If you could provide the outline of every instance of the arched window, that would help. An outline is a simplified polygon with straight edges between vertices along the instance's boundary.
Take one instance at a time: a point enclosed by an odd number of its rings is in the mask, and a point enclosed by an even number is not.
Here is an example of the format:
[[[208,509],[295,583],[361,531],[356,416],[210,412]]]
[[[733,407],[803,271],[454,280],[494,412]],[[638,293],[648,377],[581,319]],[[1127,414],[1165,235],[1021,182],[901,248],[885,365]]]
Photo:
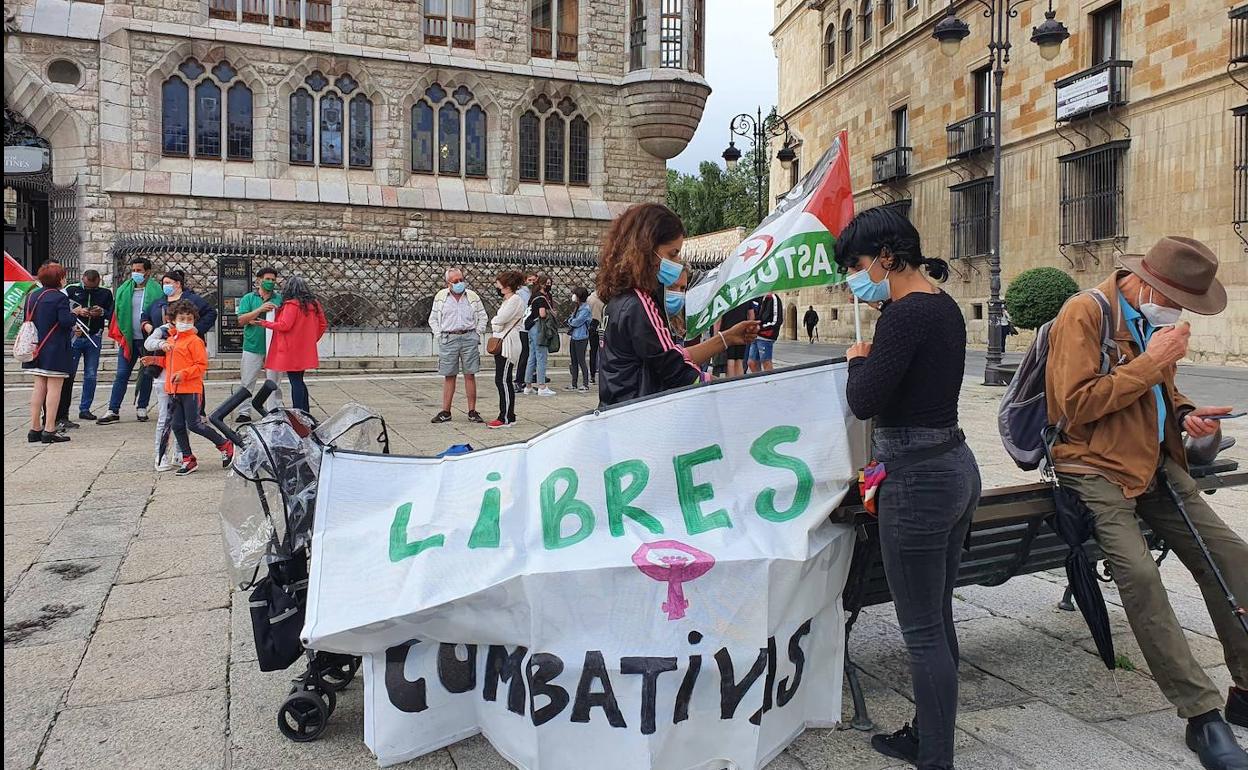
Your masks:
[[[351,75],[344,73],[331,82],[321,71],[313,71],[290,97],[289,138],[290,163],[298,165],[318,165],[324,167],[372,168],[372,102],[364,92],[356,93],[360,85]]]
[[[471,90],[461,85],[451,93],[436,82],[429,87],[411,109],[411,170],[415,173],[433,173],[450,176],[486,177],[488,173],[487,117]]]
[[[533,107],[519,118],[519,173],[521,182],[541,182],[551,184],[589,185],[590,125],[572,98],[564,97],[556,106],[547,96],[541,95],[534,102]]]
[[[825,69],[832,69],[835,65],[835,56],[836,36],[834,24],[829,24],[825,30],[824,41],[824,65]]]
[[[895,0],[882,0],[882,14],[883,18],[882,25],[887,26],[893,23],[895,18]]]
[[[161,112],[162,124],[161,153],[167,156],[252,161],[253,92],[238,78],[238,73],[228,62],[222,61],[209,71],[194,58],[184,61],[161,86]],[[194,142],[190,134],[194,126]],[[223,92],[227,95],[223,104]]]
[[[873,14],[874,12],[872,0],[862,0],[861,9],[861,44],[865,45],[869,43],[873,40]]]
[[[843,16],[842,25],[842,57],[848,57],[852,55],[853,47],[853,33],[854,27],[853,12],[850,10],[846,10]]]

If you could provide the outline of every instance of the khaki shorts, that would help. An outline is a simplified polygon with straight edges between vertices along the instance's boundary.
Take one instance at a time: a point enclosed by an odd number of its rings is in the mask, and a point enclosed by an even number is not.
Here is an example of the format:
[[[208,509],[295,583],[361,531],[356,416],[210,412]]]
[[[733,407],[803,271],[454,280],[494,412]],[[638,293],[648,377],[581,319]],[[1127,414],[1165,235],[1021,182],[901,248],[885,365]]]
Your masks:
[[[461,373],[475,375],[480,369],[480,337],[475,331],[461,334],[444,333],[440,335],[438,373],[445,377],[455,376]]]

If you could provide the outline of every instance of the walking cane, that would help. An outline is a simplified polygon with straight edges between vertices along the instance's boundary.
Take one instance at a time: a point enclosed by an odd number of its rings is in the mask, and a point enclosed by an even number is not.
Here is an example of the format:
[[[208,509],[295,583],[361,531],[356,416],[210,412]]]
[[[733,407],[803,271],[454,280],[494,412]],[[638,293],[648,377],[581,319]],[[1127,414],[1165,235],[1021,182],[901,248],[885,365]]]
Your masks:
[[[1200,549],[1212,572],[1220,586],[1232,612],[1237,618],[1244,631],[1248,634],[1248,611],[1237,600],[1216,563],[1203,538],[1187,512],[1182,498],[1172,484],[1163,466],[1158,471],[1159,477],[1168,494]]]

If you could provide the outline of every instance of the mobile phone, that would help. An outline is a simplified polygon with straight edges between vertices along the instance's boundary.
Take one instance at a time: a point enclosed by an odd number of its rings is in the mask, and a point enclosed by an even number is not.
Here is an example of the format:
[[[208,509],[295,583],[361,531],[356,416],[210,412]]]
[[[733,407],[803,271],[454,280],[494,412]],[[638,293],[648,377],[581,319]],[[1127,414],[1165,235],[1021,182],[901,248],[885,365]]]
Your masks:
[[[1207,415],[1203,417],[1203,419],[1214,420],[1224,420],[1240,418],[1245,416],[1248,412],[1244,412],[1235,412],[1226,414],[1212,415]]]

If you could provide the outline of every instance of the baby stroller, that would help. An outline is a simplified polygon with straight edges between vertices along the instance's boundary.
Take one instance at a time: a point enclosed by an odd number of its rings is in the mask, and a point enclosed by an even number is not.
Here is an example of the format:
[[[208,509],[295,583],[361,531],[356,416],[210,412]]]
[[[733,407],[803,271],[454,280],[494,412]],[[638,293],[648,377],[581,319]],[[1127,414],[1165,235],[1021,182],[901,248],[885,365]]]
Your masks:
[[[386,453],[390,451],[384,418],[360,404],[348,404],[321,424],[305,412],[281,408],[265,412],[263,405],[277,385],[268,380],[251,402],[262,418],[233,430],[224,420],[252,395],[242,388],[210,415],[210,422],[236,445],[236,454],[220,505],[224,543],[233,581],[242,590],[250,590],[249,602],[258,663],[262,671],[285,670],[302,657],[306,659],[305,670],[291,681],[293,686],[276,714],[279,730],[293,742],[313,741],[322,734],[336,705],[336,693],[349,685],[361,664],[361,658],[305,649],[299,639],[305,615],[312,530],[321,455],[327,447]]]

